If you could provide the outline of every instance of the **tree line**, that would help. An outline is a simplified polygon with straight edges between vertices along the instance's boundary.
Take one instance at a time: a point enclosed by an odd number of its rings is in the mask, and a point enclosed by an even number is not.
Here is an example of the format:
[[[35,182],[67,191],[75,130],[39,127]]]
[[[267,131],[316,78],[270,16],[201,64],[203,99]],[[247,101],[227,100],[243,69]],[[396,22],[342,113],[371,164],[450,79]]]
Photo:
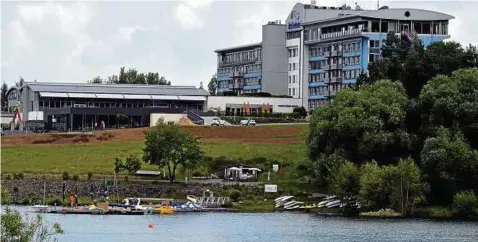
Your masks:
[[[457,213],[472,214],[472,207],[477,206],[478,182],[478,91],[478,52],[476,47],[471,45],[465,48],[455,42],[434,43],[425,49],[421,41],[415,40],[410,48],[404,41],[390,34],[382,48],[383,58],[370,64],[367,75],[361,75],[355,85],[338,93],[332,104],[317,109],[312,115],[307,143],[309,148],[309,157],[313,160],[315,175],[318,185],[323,189],[339,195],[358,195],[367,208],[393,208],[405,215],[414,212],[414,207],[424,205],[461,207]]]
[[[158,72],[152,73],[154,72],[142,73],[138,72],[135,68],[131,68],[125,71],[125,67],[121,67],[118,75],[114,74],[104,79],[99,76],[93,78],[93,79],[86,81],[89,83],[102,84],[100,83],[109,84],[137,84],[160,85],[171,85],[171,82],[167,80],[164,76],[159,76]]]

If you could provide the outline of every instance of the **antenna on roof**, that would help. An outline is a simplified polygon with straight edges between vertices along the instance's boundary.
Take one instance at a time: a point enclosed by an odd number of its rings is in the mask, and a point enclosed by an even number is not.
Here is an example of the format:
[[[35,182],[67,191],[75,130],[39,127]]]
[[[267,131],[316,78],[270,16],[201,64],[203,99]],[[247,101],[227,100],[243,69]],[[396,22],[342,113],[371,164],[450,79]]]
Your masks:
[[[381,9],[379,7],[379,0],[377,0],[377,10]]]

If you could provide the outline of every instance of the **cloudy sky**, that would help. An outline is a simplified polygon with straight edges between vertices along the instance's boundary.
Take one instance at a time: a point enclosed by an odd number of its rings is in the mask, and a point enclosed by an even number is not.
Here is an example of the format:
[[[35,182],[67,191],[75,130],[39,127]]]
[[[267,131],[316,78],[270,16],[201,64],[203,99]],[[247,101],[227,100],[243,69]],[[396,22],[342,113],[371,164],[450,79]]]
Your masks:
[[[270,20],[285,20],[293,5],[298,2],[307,3],[311,1],[232,1],[188,0],[186,1],[100,1],[26,2],[18,1],[1,1],[1,79],[11,86],[21,75],[26,81],[34,80],[46,82],[83,82],[98,75],[104,77],[118,72],[121,66],[136,68],[141,72],[158,72],[176,85],[198,85],[200,81],[207,82],[215,72],[216,58],[213,49],[261,41],[261,25]],[[466,44],[470,43],[478,44],[478,33],[476,26],[478,19],[478,1],[381,1],[381,6],[423,8],[447,13],[457,17],[451,22],[449,31],[453,39]],[[338,6],[346,2],[351,6],[355,1],[317,0],[318,5]],[[356,1],[364,8],[374,8],[377,1]]]

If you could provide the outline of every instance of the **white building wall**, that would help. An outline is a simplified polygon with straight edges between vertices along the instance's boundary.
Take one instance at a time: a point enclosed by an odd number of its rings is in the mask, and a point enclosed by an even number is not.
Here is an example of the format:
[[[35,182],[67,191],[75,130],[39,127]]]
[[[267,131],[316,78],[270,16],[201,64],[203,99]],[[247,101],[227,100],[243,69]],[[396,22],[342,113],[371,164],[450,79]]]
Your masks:
[[[288,52],[288,80],[287,78],[288,86],[288,95],[289,95],[295,98],[301,98],[300,83],[301,78],[300,75],[300,65],[301,47],[301,43],[300,38],[295,38],[297,39],[292,39],[286,40],[286,44]]]
[[[207,104],[208,109],[212,108],[217,110],[218,108],[222,111],[226,110],[226,104],[259,104],[257,105],[267,104],[272,105],[273,111],[275,113],[292,113],[294,106],[298,107],[302,106],[302,99],[296,98],[286,98],[264,97],[247,97],[225,96],[209,96]],[[287,105],[289,107],[283,107]]]
[[[301,64],[302,70],[302,97],[302,106],[308,111],[309,111],[308,98],[309,94],[308,90],[308,86],[309,66],[309,50],[305,45],[303,49],[302,62],[302,66]]]

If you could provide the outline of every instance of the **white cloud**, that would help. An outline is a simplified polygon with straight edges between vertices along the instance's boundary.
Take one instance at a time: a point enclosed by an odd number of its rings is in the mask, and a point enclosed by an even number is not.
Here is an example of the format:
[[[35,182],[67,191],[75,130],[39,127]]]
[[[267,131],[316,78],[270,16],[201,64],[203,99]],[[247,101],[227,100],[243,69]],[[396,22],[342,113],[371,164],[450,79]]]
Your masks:
[[[208,6],[214,1],[212,0],[187,0],[178,4],[175,8],[175,17],[179,22],[182,28],[187,29],[196,29],[204,27],[204,22],[200,16],[201,12],[201,8]]]
[[[121,27],[119,28],[119,32],[123,37],[125,39],[129,41],[131,40],[133,34],[137,32],[138,31],[146,31],[147,29],[143,27],[139,26],[135,26],[133,27]]]

